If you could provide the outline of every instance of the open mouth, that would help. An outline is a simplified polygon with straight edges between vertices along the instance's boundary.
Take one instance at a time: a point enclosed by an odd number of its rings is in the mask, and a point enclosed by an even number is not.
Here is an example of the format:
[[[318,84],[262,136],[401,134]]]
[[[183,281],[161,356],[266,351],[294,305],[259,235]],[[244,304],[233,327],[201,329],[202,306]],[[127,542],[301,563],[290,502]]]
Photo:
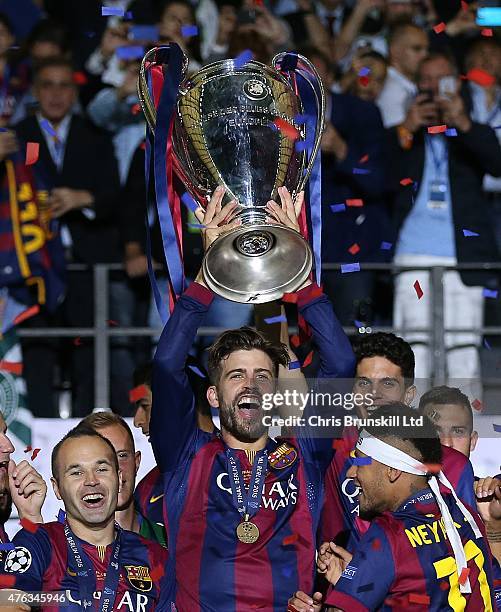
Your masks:
[[[261,406],[261,397],[254,395],[244,395],[238,400],[237,405],[240,415],[245,419],[254,419]]]
[[[82,497],[82,501],[85,507],[95,509],[100,508],[104,505],[105,497],[102,493],[90,493]]]
[[[6,476],[8,472],[9,459],[4,461],[0,462],[0,478]]]

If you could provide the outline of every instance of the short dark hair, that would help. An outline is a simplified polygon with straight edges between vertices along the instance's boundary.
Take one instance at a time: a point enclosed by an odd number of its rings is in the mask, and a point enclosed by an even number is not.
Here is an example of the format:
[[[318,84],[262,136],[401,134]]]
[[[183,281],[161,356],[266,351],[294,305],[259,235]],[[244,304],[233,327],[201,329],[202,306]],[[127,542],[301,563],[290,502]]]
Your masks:
[[[36,67],[36,71],[34,77],[35,84],[39,79],[42,71],[48,68],[62,68],[67,69],[73,73],[74,68],[71,62],[63,57],[51,57],[43,60],[38,63]]]
[[[388,59],[385,57],[380,53],[374,50],[370,50],[360,54],[359,59],[363,60],[364,59],[371,59],[376,60],[382,63],[387,67],[389,64]]]
[[[133,373],[133,381],[134,387],[144,384],[149,386],[151,389],[152,383],[152,362],[151,360],[141,364],[137,366]]]
[[[392,438],[410,442],[420,456],[416,457],[423,463],[428,464],[441,464],[442,460],[442,452],[440,440],[438,433],[433,423],[427,418],[423,418],[423,425],[409,425],[410,418],[420,416],[418,412],[405,404],[400,402],[395,402],[379,407],[370,413],[370,419],[378,419],[386,417],[400,416],[399,424],[388,426],[383,424],[379,425],[364,426],[368,433],[378,438]],[[408,423],[404,425],[402,417],[406,417]]]
[[[8,31],[12,36],[15,36],[14,28],[10,19],[5,13],[1,12],[0,13],[0,24],[2,24]]]
[[[449,63],[454,73],[457,73],[457,65],[453,55],[445,51],[432,51],[425,57],[424,57],[419,66],[419,71],[421,71],[423,65],[429,62],[439,60],[437,59],[442,59]]]
[[[39,42],[49,42],[58,46],[63,54],[68,50],[68,34],[65,28],[59,23],[50,19],[43,19],[37,23],[31,31],[25,43],[26,46],[29,50],[35,44]]]
[[[116,425],[121,426],[127,433],[132,443],[133,448],[135,448],[135,444],[133,435],[131,429],[126,421],[118,414],[108,411],[104,411],[94,412],[86,416],[76,427],[88,427],[98,432],[102,429]]]
[[[427,405],[431,404],[440,405],[450,404],[457,405],[464,407],[468,414],[470,429],[473,430],[473,414],[471,404],[468,397],[458,388],[443,385],[432,388],[421,396],[418,409],[421,414],[424,414]]]
[[[501,42],[497,38],[493,37],[489,37],[489,38],[481,36],[471,42],[466,51],[465,58],[465,64],[468,69],[471,58],[471,55],[475,52],[482,47],[488,47],[493,49],[500,50],[501,48]]]
[[[392,333],[380,332],[357,337],[353,342],[353,348],[356,358],[357,366],[364,358],[377,357],[384,357],[400,368],[404,377],[406,388],[414,384],[415,372],[415,359],[413,351],[409,343]]]
[[[118,461],[115,450],[109,440],[104,437],[95,430],[87,426],[79,424],[68,432],[56,445],[52,451],[51,460],[51,464],[52,474],[57,482],[59,476],[57,470],[57,461],[60,450],[66,441],[86,437],[96,437],[104,441],[108,446],[112,454],[114,466],[118,472],[119,468]]]
[[[417,25],[408,17],[404,17],[401,19],[397,20],[391,28],[388,37],[388,46],[390,47],[394,42],[400,38],[405,36],[406,30],[411,29],[417,30],[426,33],[424,29],[418,25]]]
[[[267,354],[273,363],[275,376],[278,376],[278,371],[279,365],[287,366],[290,360],[286,346],[282,343],[278,344],[273,343],[267,339],[257,331],[249,327],[240,327],[242,328],[225,331],[209,349],[208,364],[208,370],[210,379],[213,384],[218,384],[221,375],[222,365],[222,361],[232,353],[239,350],[251,350],[255,349],[260,350]]]

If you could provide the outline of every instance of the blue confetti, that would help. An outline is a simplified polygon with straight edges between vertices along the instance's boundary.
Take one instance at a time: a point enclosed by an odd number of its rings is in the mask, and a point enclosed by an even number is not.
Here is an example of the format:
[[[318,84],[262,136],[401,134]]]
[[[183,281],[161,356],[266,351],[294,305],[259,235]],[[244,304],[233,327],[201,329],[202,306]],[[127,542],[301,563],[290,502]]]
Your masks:
[[[346,209],[346,205],[343,203],[339,204],[336,204],[330,205],[330,209],[332,213],[344,212]]]
[[[272,324],[284,322],[287,322],[286,316],[282,314],[277,316],[265,318],[264,321],[267,324]]]
[[[392,247],[392,243],[384,241],[382,241],[380,247],[381,250],[390,250]]]
[[[198,34],[198,27],[195,25],[183,25],[181,29],[182,36],[185,37],[197,36]]]
[[[138,59],[143,57],[145,51],[143,47],[135,45],[137,46],[122,46],[117,48],[115,52],[117,57],[121,60],[131,60]]]
[[[477,233],[467,229],[464,229],[462,230],[465,237],[477,237],[480,235]]]
[[[449,137],[453,137],[457,136],[457,130],[454,128],[449,128],[445,130],[445,135]]]
[[[367,76],[371,73],[370,68],[366,67],[362,67],[358,73],[358,76]]]
[[[130,36],[132,40],[138,40],[157,41],[159,38],[159,30],[157,26],[153,25],[133,25],[129,31]]]
[[[360,264],[358,263],[351,263],[347,264],[342,264],[341,267],[341,272],[343,273],[347,273],[356,272],[360,271]]]
[[[487,340],[487,339],[484,338],[483,343],[485,348],[489,350],[491,350],[491,347]]]
[[[501,425],[499,425],[493,424],[493,428],[495,432],[501,433]]]
[[[42,119],[44,120],[40,121],[40,125],[46,133],[53,137],[57,137],[57,133],[56,131],[51,124],[47,119]]]
[[[202,378],[206,378],[205,374],[196,366],[194,365],[188,365],[188,368],[193,371],[196,375]]]
[[[354,320],[354,323],[357,328],[361,328],[365,326],[364,325],[363,322],[356,320]]]
[[[373,462],[371,457],[355,457],[353,460],[353,465],[360,466],[369,465]]]
[[[488,298],[497,299],[498,295],[498,291],[496,290],[492,290],[485,288],[484,288],[482,293],[483,295],[483,297]]]
[[[10,551],[15,549],[15,545],[13,543],[9,542],[10,543],[0,543],[0,550]]]
[[[125,16],[125,10],[124,8],[112,7],[108,7],[102,6],[102,13],[101,11],[102,16],[121,16],[121,17]]]
[[[253,59],[253,54],[251,50],[247,49],[248,50],[245,50],[236,57],[233,61],[234,67],[236,68],[240,68],[242,67]]]
[[[291,370],[295,369],[299,369],[301,366],[300,362],[297,360],[295,361],[291,361],[288,366],[288,369]]]
[[[186,207],[193,212],[199,208],[198,205],[193,198],[188,192],[186,192],[181,196],[181,200]]]
[[[59,523],[64,523],[66,519],[66,512],[61,509],[60,509],[57,516],[57,519]]]
[[[372,172],[368,169],[357,168],[353,168],[352,171],[354,175],[367,175],[371,173]]]

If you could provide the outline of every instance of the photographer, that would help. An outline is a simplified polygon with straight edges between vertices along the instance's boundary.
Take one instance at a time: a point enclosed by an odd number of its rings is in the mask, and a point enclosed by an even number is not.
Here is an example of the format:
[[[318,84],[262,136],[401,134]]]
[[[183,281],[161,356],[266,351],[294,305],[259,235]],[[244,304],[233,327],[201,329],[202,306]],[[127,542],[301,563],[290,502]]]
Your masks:
[[[499,177],[501,173],[501,150],[493,128],[470,121],[466,106],[459,92],[459,82],[451,58],[441,54],[432,54],[421,63],[418,79],[419,92],[410,107],[403,123],[391,132],[394,139],[394,178],[399,182],[404,178],[412,179],[413,184],[399,187],[395,199],[395,219],[399,234],[396,249],[395,263],[407,266],[452,265],[457,263],[494,261],[498,258],[488,213],[488,206],[482,194],[482,180],[486,173]],[[448,377],[477,380],[480,374],[477,347],[481,337],[474,331],[482,326],[482,286],[489,286],[490,278],[486,272],[470,271],[448,271],[444,276],[445,328],[472,329],[468,332],[445,334]],[[410,271],[396,276],[394,312],[394,325],[401,330],[430,326],[431,300],[428,272]],[[406,339],[412,344],[416,355],[416,374],[418,378],[429,376],[430,358],[426,334],[405,334]],[[415,281],[423,291],[423,299],[416,300]]]

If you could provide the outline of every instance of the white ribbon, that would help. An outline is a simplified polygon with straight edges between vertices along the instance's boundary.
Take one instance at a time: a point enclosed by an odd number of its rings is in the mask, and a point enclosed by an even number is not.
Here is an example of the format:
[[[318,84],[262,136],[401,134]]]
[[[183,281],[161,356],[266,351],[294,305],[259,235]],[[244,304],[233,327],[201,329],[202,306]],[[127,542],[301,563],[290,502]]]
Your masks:
[[[459,577],[463,569],[467,567],[466,557],[460,536],[452,518],[450,511],[441,494],[439,487],[439,481],[450,490],[459,508],[470,525],[477,539],[483,537],[472,515],[457,496],[456,492],[443,472],[440,471],[429,479],[429,486],[435,497],[444,521],[445,530],[453,550]],[[356,448],[366,455],[383,464],[407,473],[422,476],[429,476],[430,472],[426,465],[400,450],[369,434],[366,430],[362,430],[359,435]],[[468,577],[465,582],[460,585],[460,592],[465,593],[471,593],[471,585]]]

